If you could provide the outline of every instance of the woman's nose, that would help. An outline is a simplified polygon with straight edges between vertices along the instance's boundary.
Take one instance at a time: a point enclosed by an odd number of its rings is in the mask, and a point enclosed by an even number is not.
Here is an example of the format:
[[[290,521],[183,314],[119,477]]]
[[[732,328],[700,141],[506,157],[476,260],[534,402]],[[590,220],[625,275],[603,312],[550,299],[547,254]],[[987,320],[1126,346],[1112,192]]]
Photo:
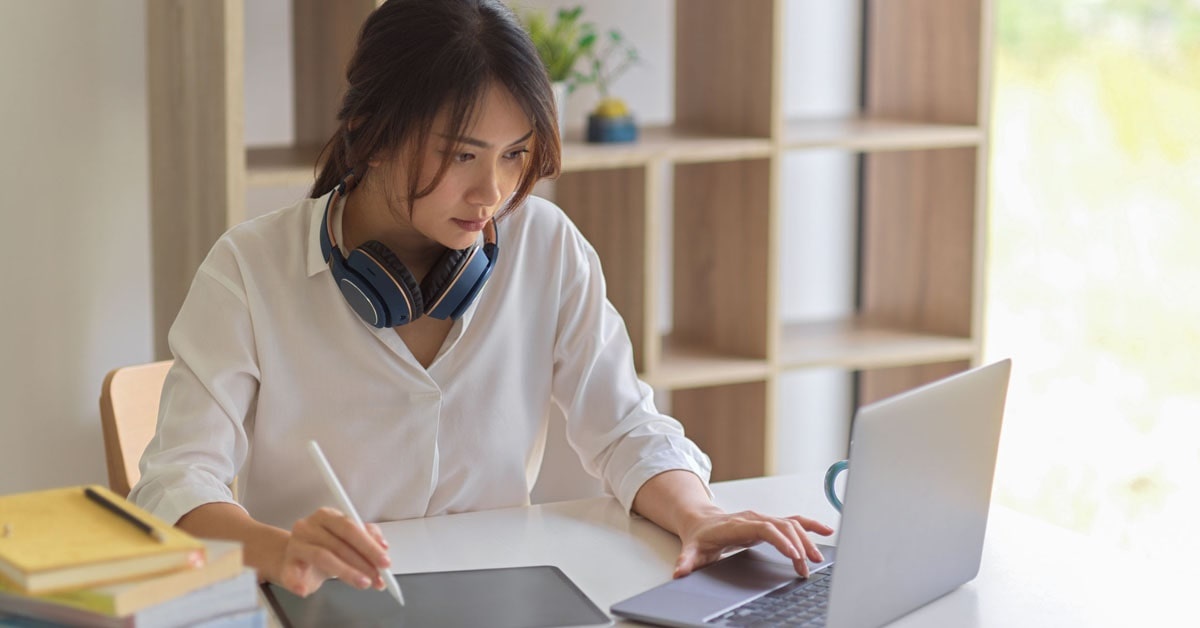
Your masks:
[[[494,166],[489,167],[485,166],[480,168],[479,173],[468,192],[467,200],[474,205],[485,206],[495,206],[503,196],[498,169]]]

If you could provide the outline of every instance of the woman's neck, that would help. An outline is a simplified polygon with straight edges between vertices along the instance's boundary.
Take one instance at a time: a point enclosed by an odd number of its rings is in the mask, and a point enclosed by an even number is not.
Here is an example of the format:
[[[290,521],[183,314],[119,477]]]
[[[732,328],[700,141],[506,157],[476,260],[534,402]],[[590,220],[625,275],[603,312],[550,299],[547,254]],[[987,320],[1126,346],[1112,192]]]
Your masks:
[[[443,246],[419,232],[401,211],[393,212],[385,196],[370,189],[365,185],[359,185],[346,195],[341,217],[342,245],[346,253],[367,241],[376,240],[387,246],[405,265],[417,280],[421,280],[428,270],[445,251]]]

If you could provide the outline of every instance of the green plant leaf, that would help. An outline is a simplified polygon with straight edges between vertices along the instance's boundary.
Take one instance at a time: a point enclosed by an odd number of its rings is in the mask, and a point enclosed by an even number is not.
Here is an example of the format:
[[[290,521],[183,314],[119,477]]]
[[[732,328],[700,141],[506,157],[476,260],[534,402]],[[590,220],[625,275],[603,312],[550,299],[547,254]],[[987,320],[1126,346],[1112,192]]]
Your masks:
[[[637,50],[618,29],[608,29],[599,34],[594,24],[582,21],[584,6],[557,9],[552,23],[543,12],[530,12],[522,16],[522,20],[552,81],[566,82],[568,93],[574,93],[581,85],[594,84],[601,98],[609,98],[609,86],[640,60]],[[581,58],[587,58],[583,70],[578,68]]]
[[[564,23],[568,24],[573,23],[582,15],[583,7],[581,6],[577,6],[572,8],[561,8],[558,10],[557,17],[560,23]]]
[[[591,49],[596,39],[594,25],[580,22],[583,11],[582,5],[571,8],[562,8],[557,11],[553,23],[544,12],[532,11],[524,14],[521,19],[552,81],[573,81],[572,72],[577,61]]]

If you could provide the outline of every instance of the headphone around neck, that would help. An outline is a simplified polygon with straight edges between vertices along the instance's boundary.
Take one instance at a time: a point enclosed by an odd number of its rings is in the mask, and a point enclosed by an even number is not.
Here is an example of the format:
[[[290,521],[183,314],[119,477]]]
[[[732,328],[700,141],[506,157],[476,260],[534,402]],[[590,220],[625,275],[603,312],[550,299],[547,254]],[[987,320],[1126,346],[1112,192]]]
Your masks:
[[[348,181],[354,176],[350,172],[330,193],[322,219],[320,241],[323,257],[330,268],[335,281],[351,308],[366,322],[377,328],[399,327],[425,315],[438,319],[458,319],[471,304],[494,269],[498,255],[497,229],[493,218],[483,230],[485,244],[459,250],[447,249],[419,284],[411,273],[393,252],[380,241],[371,240],[357,247],[344,257],[337,245],[329,218],[335,199],[346,194]]]

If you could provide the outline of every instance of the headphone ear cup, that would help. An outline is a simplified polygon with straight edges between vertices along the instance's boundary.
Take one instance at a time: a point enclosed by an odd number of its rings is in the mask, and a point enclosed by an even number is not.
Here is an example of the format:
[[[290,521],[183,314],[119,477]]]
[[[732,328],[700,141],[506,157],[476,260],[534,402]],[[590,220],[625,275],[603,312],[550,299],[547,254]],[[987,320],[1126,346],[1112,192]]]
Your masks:
[[[336,285],[352,309],[366,322],[376,327],[383,327],[386,323],[387,316],[386,307],[373,287],[355,271],[351,268],[338,252],[330,258],[329,265]]]
[[[380,327],[393,327],[405,324],[420,317],[424,312],[424,301],[416,280],[399,259],[383,243],[372,240],[363,244],[353,251],[346,263],[367,281],[380,296],[388,311],[386,323]]]
[[[442,298],[450,283],[459,273],[461,267],[468,258],[474,247],[459,250],[448,249],[440,257],[421,282],[421,290],[427,307],[432,309]]]

